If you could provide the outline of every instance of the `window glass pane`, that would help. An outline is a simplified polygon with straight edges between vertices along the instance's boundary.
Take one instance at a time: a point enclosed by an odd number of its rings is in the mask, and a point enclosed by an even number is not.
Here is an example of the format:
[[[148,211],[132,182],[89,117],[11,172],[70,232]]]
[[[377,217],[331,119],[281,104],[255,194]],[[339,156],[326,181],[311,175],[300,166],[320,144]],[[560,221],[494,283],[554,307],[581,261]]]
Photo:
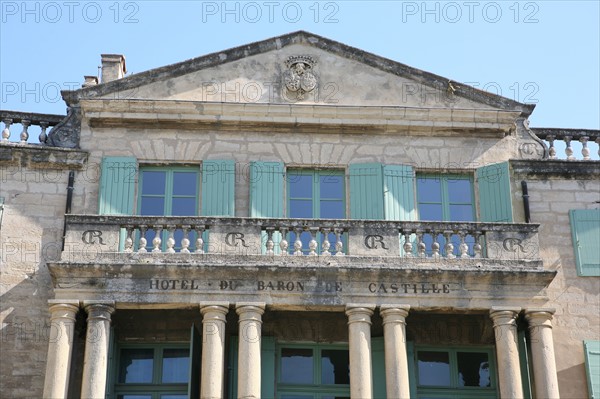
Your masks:
[[[306,175],[296,174],[292,172],[288,177],[290,193],[289,194],[290,198],[312,198],[313,194],[313,178],[312,174]]]
[[[148,383],[152,382],[153,370],[153,349],[122,349],[121,352],[119,372],[119,376],[118,381],[121,383]]]
[[[350,384],[349,369],[349,354],[348,350],[322,350],[321,363],[321,384]]]
[[[417,191],[419,202],[442,202],[441,191],[441,178],[425,178],[421,177],[417,179]]]
[[[184,348],[179,349],[164,349],[163,355],[162,383],[187,383],[189,376],[189,350]]]
[[[184,195],[195,196],[197,191],[196,192],[198,178],[197,173],[193,172],[173,172],[173,195]]]
[[[167,394],[165,395],[161,395],[160,398],[163,399],[186,399],[188,398],[187,394]]]
[[[313,384],[313,353],[312,349],[288,348],[283,348],[281,351],[281,382],[285,383],[308,384]]]
[[[131,394],[128,394],[124,395],[118,395],[117,398],[120,399],[151,399],[151,395],[143,395]]]
[[[344,218],[345,212],[344,205],[343,201],[321,201],[320,206],[320,218],[340,219]]]
[[[459,386],[484,387],[491,387],[489,362],[487,353],[466,352],[457,352],[457,357],[459,377]]]
[[[196,210],[197,208],[197,202],[196,198],[173,198],[172,203],[172,209],[171,214],[174,216],[191,216],[197,214]]]
[[[290,202],[289,217],[294,218],[313,218],[313,213],[312,209],[313,205],[312,200],[296,200],[292,199]]]
[[[473,210],[472,205],[450,205],[450,221],[474,221],[473,214]]]
[[[160,215],[160,216],[164,215],[164,197],[142,197],[140,214],[143,215]]]
[[[423,221],[442,221],[443,217],[442,204],[419,204],[419,219]]]
[[[340,175],[336,175],[331,172],[324,171],[320,178],[320,197],[330,199],[342,199],[344,196],[344,192],[343,188],[344,184],[344,176]]]
[[[450,203],[472,203],[472,187],[470,179],[464,179],[448,177],[447,182],[448,195]]]
[[[166,172],[162,171],[143,171],[143,181],[142,194],[149,195],[165,195],[166,176]]]
[[[420,351],[418,353],[418,375],[419,385],[436,386],[450,386],[450,373],[449,354],[446,352]]]

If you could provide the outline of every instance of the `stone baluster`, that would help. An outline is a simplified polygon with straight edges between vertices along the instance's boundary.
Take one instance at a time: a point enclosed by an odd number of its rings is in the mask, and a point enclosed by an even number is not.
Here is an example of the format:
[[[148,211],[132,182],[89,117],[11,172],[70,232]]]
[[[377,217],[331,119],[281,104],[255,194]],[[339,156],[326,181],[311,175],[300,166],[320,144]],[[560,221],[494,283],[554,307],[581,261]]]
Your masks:
[[[154,253],[158,253],[162,252],[161,246],[162,242],[161,238],[162,234],[163,226],[159,225],[155,225],[157,226],[154,226],[155,236],[152,242],[153,246],[153,248],[152,252]]]
[[[29,137],[28,129],[29,125],[30,127],[31,121],[24,119],[20,121],[23,127],[23,130],[20,135],[20,142],[24,145],[27,141]]]
[[[9,118],[7,118],[3,120],[5,127],[2,132],[2,141],[9,141],[10,136],[11,134],[10,129],[10,125],[11,125],[13,120]]]
[[[546,139],[549,143],[549,149],[548,151],[549,155],[549,159],[556,159],[556,150],[554,146],[555,136],[553,135],[549,135],[545,137],[547,138]]]
[[[41,128],[41,132],[38,138],[39,138],[40,143],[45,144],[47,140],[47,135],[46,131],[50,123],[42,121],[39,123]]]
[[[417,231],[417,256],[420,258],[425,258],[427,257],[426,250],[426,245],[424,241],[423,240],[424,232],[420,231]]]
[[[301,256],[303,255],[302,250],[302,246],[301,235],[303,230],[300,227],[295,229],[296,238],[294,244],[294,255],[297,256]]]
[[[182,228],[183,233],[183,237],[181,241],[181,253],[190,253],[189,249],[190,243],[189,237],[189,233],[191,226],[187,225],[183,225]]]
[[[451,259],[455,258],[456,257],[453,252],[454,250],[454,246],[451,240],[453,232],[451,231],[444,231],[444,233],[443,234],[446,242],[444,247],[446,256],[446,258]]]
[[[588,145],[589,138],[588,136],[584,136],[579,139],[579,140],[582,144],[582,151],[583,160],[590,160],[590,151],[587,145]]]
[[[140,233],[140,237],[138,251],[140,253],[146,253],[147,251],[147,247],[146,249],[147,243],[146,233],[147,231],[147,225],[140,225],[139,227]]]
[[[316,233],[318,232],[318,228],[311,228],[310,227],[309,232],[311,236],[311,239],[309,243],[309,256],[317,256],[317,249],[318,245],[316,239]]]
[[[205,226],[194,226],[194,229],[196,233],[196,246],[195,253],[198,254],[204,254],[204,245],[203,234],[205,230]]]
[[[282,237],[282,238],[279,245],[281,250],[281,254],[282,256],[286,256],[289,254],[288,251],[289,244],[287,240],[287,236],[288,230],[287,228],[281,228],[280,230]]]
[[[460,241],[459,250],[460,254],[460,258],[468,258],[470,257],[468,253],[468,244],[465,242],[467,233],[462,231],[460,232],[459,233]]]
[[[567,156],[567,160],[573,160],[576,158],[573,156],[573,152],[574,153],[572,148],[571,145],[572,136],[564,136],[563,140],[565,141],[566,145],[565,152]]]
[[[404,251],[404,257],[408,258],[413,257],[413,245],[411,239],[411,232],[409,231],[405,231],[404,234],[404,243],[403,247]]]
[[[335,256],[344,256],[345,254],[343,251],[343,242],[341,238],[342,230],[337,229],[333,229],[336,237],[336,242],[335,246],[336,252]]]
[[[440,251],[440,245],[438,241],[438,232],[434,230],[432,232],[431,230],[432,242],[431,248],[432,252],[432,258],[437,259],[441,258]]]
[[[176,252],[174,248],[175,244],[174,234],[176,225],[167,225],[168,239],[167,237],[166,246],[166,252],[169,253],[174,253]]]
[[[266,230],[267,235],[266,250],[266,254],[269,255],[274,255],[274,244],[273,237],[274,227],[267,227]]]
[[[133,236],[134,226],[130,225],[126,225],[125,227],[126,231],[126,237],[124,245],[124,252],[128,252],[129,253],[133,252]]]
[[[321,255],[324,256],[329,256],[332,254],[329,250],[331,246],[330,242],[329,241],[328,236],[332,229],[328,228],[324,228],[320,230],[322,235],[323,235],[322,250]]]
[[[474,258],[481,258],[482,256],[482,246],[480,242],[480,237],[482,233],[478,231],[473,232],[474,240],[474,244],[473,248],[474,254]]]

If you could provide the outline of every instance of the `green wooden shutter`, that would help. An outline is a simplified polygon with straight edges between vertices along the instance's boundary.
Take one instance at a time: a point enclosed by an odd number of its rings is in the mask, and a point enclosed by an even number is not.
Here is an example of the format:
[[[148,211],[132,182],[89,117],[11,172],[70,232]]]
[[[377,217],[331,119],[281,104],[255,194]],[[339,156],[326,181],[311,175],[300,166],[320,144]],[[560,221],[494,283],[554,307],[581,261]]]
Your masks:
[[[280,162],[257,162],[251,162],[250,171],[250,217],[263,218],[268,217],[279,218],[283,218],[284,174],[284,164]],[[278,232],[274,232],[273,239],[275,245],[274,250],[274,254],[279,254],[281,250],[279,246],[281,239],[281,234]],[[263,231],[261,234],[261,251],[264,255],[266,249],[267,234]]]
[[[235,162],[232,160],[210,160],[203,161],[202,174],[202,216],[235,216],[235,196],[234,192],[235,186]]]
[[[99,214],[104,215],[132,215],[133,209],[137,172],[137,162],[135,157],[105,157],[102,159],[101,170],[99,201]]]
[[[227,399],[237,399],[237,388],[238,354],[238,336],[231,336],[230,340],[229,349],[229,363],[227,369]]]
[[[261,398],[266,399],[271,398],[275,398],[275,341],[274,337],[261,336]]]
[[[575,254],[578,276],[600,276],[600,209],[592,209],[590,210],[570,210],[569,212],[573,244]]]
[[[199,399],[200,397],[201,362],[201,353],[202,341],[200,333],[194,324],[192,324],[190,336],[190,342],[189,351],[190,361],[188,389],[188,399]]]
[[[479,194],[480,220],[484,222],[504,222],[513,223],[512,200],[510,185],[510,173],[508,161],[502,163],[492,164],[477,169],[476,176],[478,186]]]
[[[385,357],[384,344],[384,337],[373,337],[371,340],[372,368],[373,394],[373,399],[384,399],[387,397],[386,392]]]
[[[383,168],[381,164],[377,163],[369,163],[365,164],[353,164],[349,165],[350,190],[350,208],[351,218],[356,219],[384,219],[383,198]]]
[[[413,167],[409,165],[383,165],[384,197],[384,206],[385,220],[389,220],[412,221],[416,220],[416,210],[414,196],[414,192],[415,176]]]
[[[584,341],[585,362],[588,384],[589,397],[593,399],[600,399],[600,341]]]
[[[417,384],[415,354],[414,342],[408,340],[407,345],[407,352],[409,373],[410,393],[411,398],[417,398]]]

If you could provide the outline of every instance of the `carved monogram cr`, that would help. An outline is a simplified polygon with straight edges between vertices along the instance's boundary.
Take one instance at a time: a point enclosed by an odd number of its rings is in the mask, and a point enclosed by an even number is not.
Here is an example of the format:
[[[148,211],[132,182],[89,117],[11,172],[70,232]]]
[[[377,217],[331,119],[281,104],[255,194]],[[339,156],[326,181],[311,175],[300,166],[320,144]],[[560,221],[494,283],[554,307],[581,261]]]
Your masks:
[[[246,244],[243,233],[231,232],[226,235],[225,240],[226,244],[229,246],[236,247],[238,246],[240,242],[243,247],[247,248],[250,246]]]
[[[365,238],[364,242],[365,246],[369,249],[376,249],[378,248],[378,244],[381,245],[382,250],[383,249],[388,249],[385,244],[383,240],[383,236],[379,235],[367,235]]]
[[[313,68],[318,62],[309,56],[290,56],[285,63],[288,69],[284,74],[284,82],[287,90],[296,94],[298,100],[304,100],[304,94],[313,91],[317,86],[317,77],[312,72]]]
[[[82,241],[87,244],[96,244],[96,240],[97,238],[99,245],[104,245],[104,243],[102,237],[102,231],[96,230],[87,230],[83,232],[82,237]]]

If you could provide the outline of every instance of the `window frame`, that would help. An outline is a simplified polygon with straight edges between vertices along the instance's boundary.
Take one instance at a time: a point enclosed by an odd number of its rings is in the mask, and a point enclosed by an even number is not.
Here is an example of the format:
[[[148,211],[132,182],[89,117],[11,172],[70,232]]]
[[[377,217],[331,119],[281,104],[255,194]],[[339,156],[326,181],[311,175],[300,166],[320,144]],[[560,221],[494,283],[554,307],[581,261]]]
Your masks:
[[[478,221],[474,180],[474,175],[471,173],[429,173],[425,171],[415,173],[415,186],[416,204],[418,219],[420,221],[426,221],[421,218],[420,204],[441,204],[442,208],[442,221],[455,221],[450,218],[450,205],[471,205],[472,209],[472,221]],[[419,187],[419,179],[423,179],[440,180],[441,202],[423,202],[420,200]],[[466,180],[469,182],[471,190],[471,199],[470,203],[460,202],[450,202],[450,199],[448,182],[453,180]]]
[[[321,365],[322,353],[323,350],[345,350],[349,352],[349,345],[346,343],[333,343],[329,344],[311,343],[283,342],[276,343],[276,393],[277,399],[286,394],[293,395],[306,395],[308,399],[309,395],[313,399],[319,399],[324,396],[340,396],[350,398],[350,384],[321,384],[321,375],[322,369]],[[297,384],[281,382],[281,375],[282,359],[281,354],[282,350],[287,348],[296,349],[309,349],[313,350],[313,380],[312,384]],[[350,362],[347,366],[350,367]]]
[[[183,395],[187,398],[189,386],[189,377],[186,383],[162,383],[162,368],[165,349],[188,349],[188,375],[192,365],[192,354],[189,353],[190,347],[190,343],[178,342],[170,342],[168,343],[117,343],[114,354],[115,359],[110,371],[113,383],[113,389],[114,397],[117,398],[121,395],[145,395],[149,396],[153,399],[160,399],[162,395]],[[153,349],[153,374],[151,383],[119,383],[119,373],[121,364],[121,353],[122,349]]]
[[[142,206],[142,200],[144,196],[142,192],[144,179],[144,172],[147,171],[166,172],[165,189],[165,193],[163,196],[155,195],[145,195],[147,196],[164,198],[165,202],[163,215],[144,215],[147,216],[172,216],[173,198],[190,198],[193,196],[173,195],[174,181],[174,173],[179,172],[184,172],[188,173],[195,172],[197,175],[196,191],[194,196],[196,205],[195,214],[186,216],[198,216],[200,209],[200,186],[202,182],[202,173],[199,165],[193,165],[187,166],[183,165],[171,166],[141,165],[139,166],[138,172],[139,176],[137,199],[136,204],[136,214],[142,216],[141,212]]]
[[[489,345],[475,346],[456,346],[414,345],[414,355],[409,362],[412,366],[414,374],[415,391],[418,399],[425,398],[449,398],[458,399],[467,398],[480,399],[497,398],[499,393],[497,366],[494,347]],[[488,360],[490,371],[490,387],[462,387],[458,386],[458,376],[459,378],[457,355],[458,352],[486,353],[488,356]],[[419,385],[419,378],[418,355],[420,351],[448,353],[449,357],[450,374],[451,386],[435,386]]]
[[[581,214],[594,212],[598,214],[600,220],[600,209],[571,209],[569,212],[569,217],[572,241],[576,267],[577,271],[577,275],[581,277],[600,276],[600,266],[595,269],[597,270],[587,270],[584,266],[584,257],[581,253],[581,250],[579,246],[579,237],[580,231],[579,231],[577,215]],[[598,231],[598,241],[600,241],[600,228]]]

